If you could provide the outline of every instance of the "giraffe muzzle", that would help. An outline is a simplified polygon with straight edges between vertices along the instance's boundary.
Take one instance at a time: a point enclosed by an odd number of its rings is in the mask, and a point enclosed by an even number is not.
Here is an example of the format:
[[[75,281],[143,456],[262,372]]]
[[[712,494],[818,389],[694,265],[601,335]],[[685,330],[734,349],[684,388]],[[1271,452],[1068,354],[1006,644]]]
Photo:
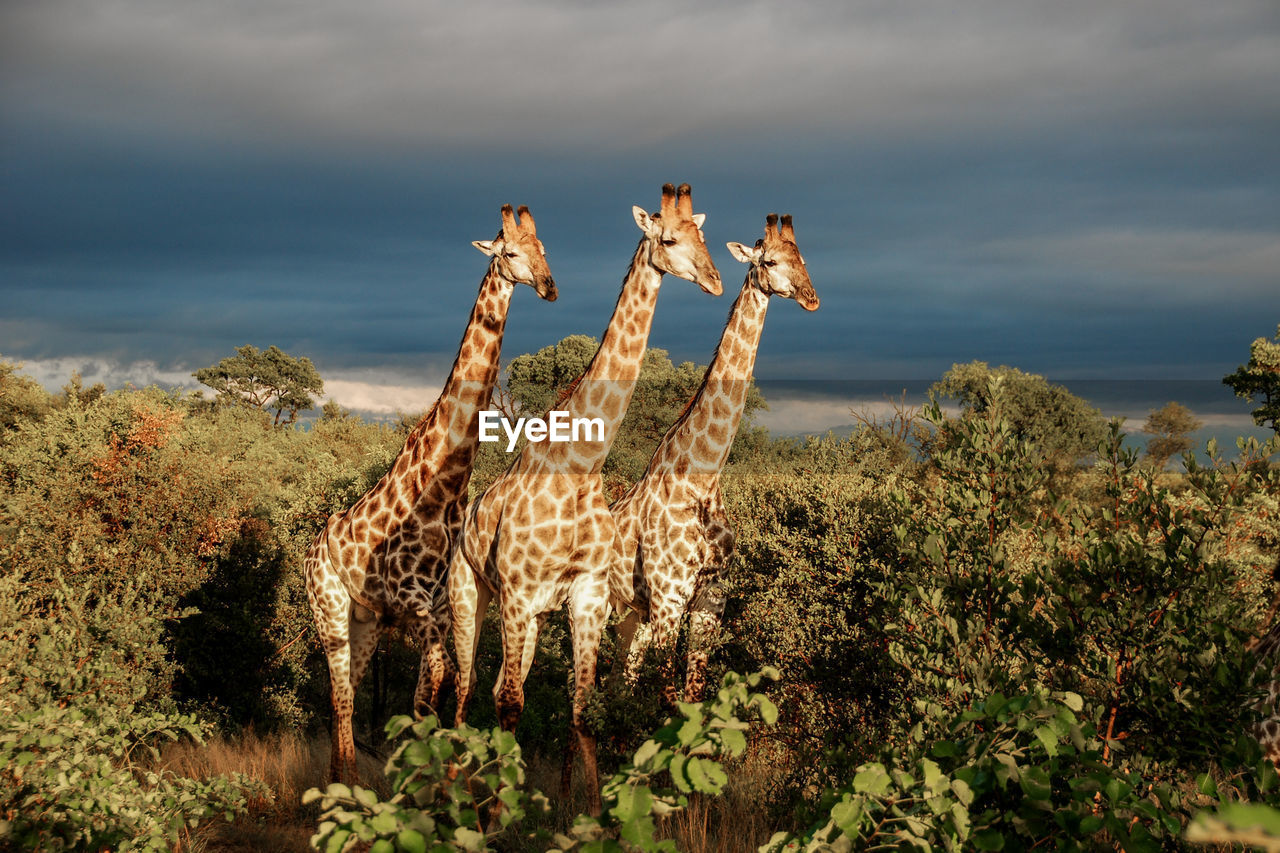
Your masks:
[[[698,286],[705,292],[714,296],[720,296],[723,292],[723,285],[718,275],[700,276],[697,282]]]

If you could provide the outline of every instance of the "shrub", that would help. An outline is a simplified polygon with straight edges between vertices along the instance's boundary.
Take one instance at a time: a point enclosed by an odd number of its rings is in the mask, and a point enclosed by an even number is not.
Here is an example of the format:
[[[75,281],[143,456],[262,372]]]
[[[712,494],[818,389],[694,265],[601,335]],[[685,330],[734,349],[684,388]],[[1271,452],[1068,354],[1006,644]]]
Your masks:
[[[185,737],[201,742],[207,727],[191,715],[143,709],[146,673],[130,660],[130,648],[146,644],[157,629],[153,618],[137,617],[141,597],[129,591],[102,596],[90,603],[88,594],[73,595],[63,586],[55,587],[48,605],[38,608],[20,594],[20,579],[11,573],[0,578],[0,638],[0,663],[5,673],[0,701],[0,840],[29,849],[172,849],[192,826],[209,817],[222,814],[229,820],[245,809],[246,793],[262,794],[261,787],[238,775],[198,781],[153,768],[157,743]]]

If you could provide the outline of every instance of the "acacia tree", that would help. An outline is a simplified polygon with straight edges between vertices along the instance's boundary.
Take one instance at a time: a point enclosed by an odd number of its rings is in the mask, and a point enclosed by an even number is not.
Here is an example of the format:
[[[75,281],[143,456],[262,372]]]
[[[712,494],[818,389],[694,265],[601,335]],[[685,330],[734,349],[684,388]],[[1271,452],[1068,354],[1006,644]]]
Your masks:
[[[1261,406],[1253,410],[1252,417],[1258,426],[1269,426],[1280,435],[1280,326],[1278,324],[1276,338],[1273,342],[1261,336],[1251,343],[1249,364],[1240,366],[1235,372],[1223,378],[1223,383],[1231,387],[1236,396],[1246,399],[1251,403],[1261,402]]]
[[[1006,366],[991,368],[986,362],[974,361],[963,364],[955,364],[930,389],[930,395],[959,399],[963,418],[984,415],[993,404],[993,394],[998,392],[1002,399],[1003,415],[1014,437],[1037,447],[1058,474],[1069,470],[1077,461],[1094,453],[1106,435],[1106,424],[1098,410],[1060,385],[1051,384],[1042,376]],[[943,443],[949,441],[944,428]]]
[[[1146,455],[1157,468],[1163,468],[1171,457],[1182,454],[1192,447],[1193,442],[1189,434],[1203,426],[1203,421],[1196,418],[1190,409],[1175,401],[1171,401],[1160,409],[1151,411],[1141,431],[1153,437],[1147,441]]]
[[[263,352],[250,344],[236,348],[237,356],[222,359],[218,364],[197,370],[193,375],[198,381],[216,391],[218,401],[230,405],[240,405],[275,411],[275,425],[295,423],[299,411],[313,408],[316,400],[311,396],[323,393],[323,381],[310,359],[304,357],[294,358],[273,345]]]

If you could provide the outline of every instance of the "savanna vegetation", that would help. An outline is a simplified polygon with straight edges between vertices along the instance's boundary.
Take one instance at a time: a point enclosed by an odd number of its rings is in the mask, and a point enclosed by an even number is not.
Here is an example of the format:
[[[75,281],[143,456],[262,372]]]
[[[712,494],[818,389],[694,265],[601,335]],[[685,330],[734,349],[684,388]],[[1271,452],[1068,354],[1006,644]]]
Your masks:
[[[935,384],[935,404],[862,421],[851,436],[779,441],[745,421],[724,477],[725,500],[738,534],[724,623],[712,659],[714,693],[703,703],[661,707],[656,660],[631,685],[618,675],[607,637],[591,717],[601,743],[604,815],[578,817],[583,792],[556,797],[567,732],[570,649],[563,620],[548,621],[526,689],[526,710],[515,736],[496,730],[491,702],[476,701],[471,728],[443,728],[453,708],[419,721],[408,717],[418,657],[401,636],[388,636],[361,688],[356,711],[366,789],[324,785],[329,685],[302,588],[300,560],[319,523],[360,496],[387,469],[415,418],[375,425],[331,405],[304,429],[292,422],[322,385],[306,360],[247,348],[200,376],[217,394],[87,388],[75,377],[56,395],[0,363],[0,845],[20,849],[290,850],[423,849],[597,850],[1180,849],[1200,838],[1264,840],[1280,806],[1280,780],[1249,735],[1264,686],[1245,645],[1275,619],[1273,571],[1280,551],[1280,473],[1271,446],[1248,442],[1165,467],[1183,444],[1162,444],[1142,458],[1083,400],[1033,374],[977,362],[956,366]],[[605,474],[611,490],[629,484],[700,381],[702,369],[653,350]],[[512,361],[497,403],[513,414],[544,411],[582,370],[596,342],[578,337]],[[484,444],[472,488],[480,491],[509,457]],[[1189,430],[1180,411],[1147,422],[1152,437],[1177,440]],[[492,682],[500,655],[495,631],[487,630],[480,658],[481,682]]]

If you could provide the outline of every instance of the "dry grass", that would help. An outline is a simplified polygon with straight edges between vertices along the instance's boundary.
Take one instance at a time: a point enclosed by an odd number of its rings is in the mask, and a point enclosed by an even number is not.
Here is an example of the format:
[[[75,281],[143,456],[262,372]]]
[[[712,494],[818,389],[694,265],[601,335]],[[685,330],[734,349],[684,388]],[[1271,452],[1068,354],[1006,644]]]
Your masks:
[[[271,792],[270,798],[256,798],[249,803],[249,812],[232,823],[216,820],[206,822],[192,835],[191,850],[274,853],[291,853],[310,850],[309,840],[316,827],[318,810],[315,806],[303,807],[300,798],[307,789],[325,785],[328,765],[329,744],[327,738],[307,739],[295,733],[261,736],[248,732],[241,736],[214,740],[203,747],[188,743],[176,744],[167,749],[162,756],[164,766],[176,773],[193,778],[202,778],[238,772],[264,783]],[[384,797],[389,796],[382,760],[362,753],[358,755],[361,781]]]
[[[217,819],[205,823],[194,832],[187,850],[238,853],[302,853],[311,849],[308,842],[316,827],[319,811],[315,805],[303,807],[299,799],[308,788],[323,786],[327,772],[329,741],[325,738],[307,739],[295,733],[261,736],[251,732],[237,737],[214,740],[204,747],[176,743],[162,754],[165,768],[196,779],[239,772],[264,783],[271,792],[270,798],[258,798],[249,804],[249,813],[230,824]],[[688,809],[659,823],[659,835],[675,839],[680,850],[690,853],[732,853],[755,850],[772,835],[765,808],[775,767],[764,757],[748,756],[727,766],[731,783],[722,797],[693,796]],[[554,810],[543,825],[551,831],[564,831],[586,806],[586,791],[579,771],[575,776],[571,795],[562,802],[559,797],[561,766],[559,757],[530,756],[527,777],[529,785],[548,794]],[[385,798],[390,795],[380,759],[360,753],[360,780]],[[515,835],[499,840],[499,848],[528,851],[544,849]]]
[[[730,781],[724,793],[718,797],[691,795],[688,808],[658,823],[658,837],[674,839],[680,850],[689,853],[753,853],[773,835],[775,828],[770,825],[767,804],[776,779],[776,765],[756,753],[725,765]],[[528,759],[527,779],[530,786],[546,793],[551,800],[554,812],[546,825],[557,831],[564,831],[586,807],[587,799],[580,766],[576,766],[570,795],[564,802],[559,799],[561,764],[559,757],[534,756]],[[530,846],[529,851],[544,849]]]

